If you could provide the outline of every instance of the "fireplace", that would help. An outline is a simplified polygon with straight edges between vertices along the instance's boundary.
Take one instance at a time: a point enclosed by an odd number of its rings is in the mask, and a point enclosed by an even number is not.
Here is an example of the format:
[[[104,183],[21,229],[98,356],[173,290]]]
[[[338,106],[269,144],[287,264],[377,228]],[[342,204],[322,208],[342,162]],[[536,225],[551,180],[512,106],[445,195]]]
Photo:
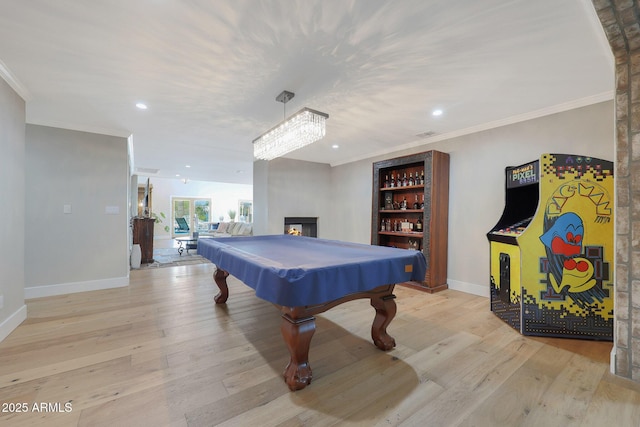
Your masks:
[[[310,237],[317,237],[317,217],[284,217],[284,234],[292,234],[305,236]]]

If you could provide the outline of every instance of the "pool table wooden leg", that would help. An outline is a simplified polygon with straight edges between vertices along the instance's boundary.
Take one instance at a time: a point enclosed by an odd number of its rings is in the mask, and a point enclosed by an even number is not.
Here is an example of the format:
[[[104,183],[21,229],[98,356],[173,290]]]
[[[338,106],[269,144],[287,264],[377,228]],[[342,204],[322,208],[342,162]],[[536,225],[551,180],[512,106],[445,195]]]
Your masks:
[[[290,360],[283,374],[285,380],[291,391],[301,390],[311,383],[312,377],[312,371],[308,360],[308,356],[311,340],[315,330],[315,318],[310,316],[299,318],[292,318],[288,313],[282,313],[281,331],[290,353]]]
[[[370,298],[371,305],[375,308],[376,312],[371,331],[373,342],[379,349],[387,351],[392,349],[396,344],[395,339],[387,334],[386,328],[396,315],[396,310],[395,295],[391,294],[374,297]]]
[[[228,296],[228,286],[226,280],[229,274],[227,271],[217,268],[216,269],[213,276],[215,282],[221,291],[214,297],[214,301],[218,304],[223,304],[227,302]]]

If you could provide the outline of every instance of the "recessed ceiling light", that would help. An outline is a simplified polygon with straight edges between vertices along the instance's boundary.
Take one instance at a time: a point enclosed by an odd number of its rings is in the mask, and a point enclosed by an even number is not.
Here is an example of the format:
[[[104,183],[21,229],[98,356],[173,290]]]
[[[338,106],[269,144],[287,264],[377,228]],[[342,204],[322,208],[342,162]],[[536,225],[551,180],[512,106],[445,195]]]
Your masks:
[[[185,165],[186,168],[191,168],[191,165]]]
[[[332,147],[334,149],[338,149],[339,147],[339,145],[337,144],[333,144]]]
[[[174,176],[179,177],[180,177],[180,174],[177,174]]]
[[[141,102],[137,102],[139,103],[136,103],[136,107],[139,109],[146,110],[148,108],[147,105]]]
[[[434,111],[433,109],[432,115],[435,116],[441,116],[443,114],[443,110],[439,109],[435,109]]]

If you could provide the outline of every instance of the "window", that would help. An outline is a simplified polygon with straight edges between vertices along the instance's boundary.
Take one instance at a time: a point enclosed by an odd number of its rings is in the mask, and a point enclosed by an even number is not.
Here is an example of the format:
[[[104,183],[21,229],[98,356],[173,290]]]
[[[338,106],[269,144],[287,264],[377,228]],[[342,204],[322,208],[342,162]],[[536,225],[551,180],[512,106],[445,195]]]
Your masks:
[[[252,201],[246,200],[239,200],[238,217],[240,222],[245,222],[249,223],[253,222]]]
[[[172,233],[172,237],[178,237],[182,235],[189,235],[194,232],[208,230],[210,222],[210,216],[211,199],[180,197],[172,197],[172,215],[174,226]]]

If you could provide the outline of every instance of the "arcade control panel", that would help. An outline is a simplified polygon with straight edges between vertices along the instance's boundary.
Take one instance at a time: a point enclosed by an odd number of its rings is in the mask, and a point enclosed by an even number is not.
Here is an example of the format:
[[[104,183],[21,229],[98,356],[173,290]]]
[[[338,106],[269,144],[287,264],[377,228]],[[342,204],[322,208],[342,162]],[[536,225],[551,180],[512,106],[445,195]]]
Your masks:
[[[521,235],[527,227],[533,218],[534,217],[529,217],[509,226],[495,230],[491,231],[490,234],[505,236],[513,236],[515,237]]]

